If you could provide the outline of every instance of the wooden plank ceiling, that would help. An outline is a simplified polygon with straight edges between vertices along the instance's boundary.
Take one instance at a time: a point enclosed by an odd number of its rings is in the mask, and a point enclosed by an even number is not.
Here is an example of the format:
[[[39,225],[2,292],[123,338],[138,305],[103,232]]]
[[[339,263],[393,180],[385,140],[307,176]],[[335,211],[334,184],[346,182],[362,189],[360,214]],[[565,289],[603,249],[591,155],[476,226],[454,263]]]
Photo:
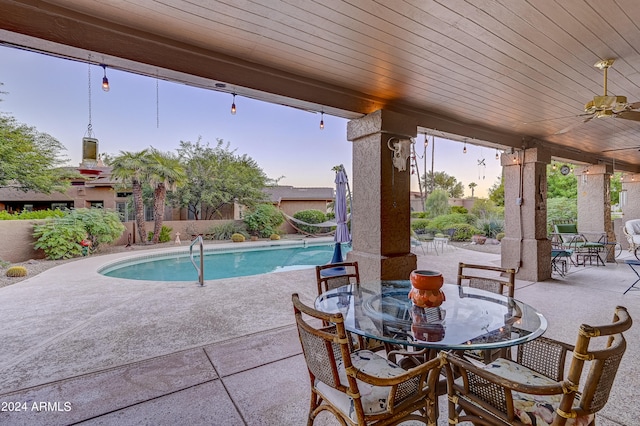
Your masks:
[[[617,169],[640,172],[640,122],[621,118],[585,118],[584,104],[603,92],[603,71],[593,66],[599,60],[613,58],[615,62],[608,72],[608,95],[627,96],[629,103],[640,102],[640,9],[637,0],[229,0],[140,0],[112,1],[62,0],[0,0],[0,40],[6,43],[86,61],[90,52],[94,59],[109,66],[312,110],[354,118],[382,108],[415,115],[422,130],[436,129],[462,140],[497,147],[547,145],[557,157],[590,162],[615,160]]]

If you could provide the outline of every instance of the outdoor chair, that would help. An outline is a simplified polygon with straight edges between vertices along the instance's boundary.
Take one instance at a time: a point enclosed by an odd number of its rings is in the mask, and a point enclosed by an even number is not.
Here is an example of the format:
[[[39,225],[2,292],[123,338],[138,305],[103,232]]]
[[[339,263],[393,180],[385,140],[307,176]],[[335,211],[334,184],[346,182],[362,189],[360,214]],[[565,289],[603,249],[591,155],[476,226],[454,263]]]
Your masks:
[[[498,267],[489,265],[466,264],[460,261],[458,268],[457,284],[461,286],[465,285],[498,294],[505,295],[513,298],[515,293],[515,269]],[[464,355],[472,359],[479,360],[485,363],[489,363],[500,356],[506,354],[506,349],[494,349],[492,350],[479,350],[465,351]]]
[[[316,273],[318,296],[327,291],[349,284],[359,284],[360,282],[358,263],[356,262],[342,262],[340,263],[334,263],[316,266]]]
[[[480,425],[549,425],[558,426],[565,425],[580,426],[595,425],[595,414],[605,406],[626,346],[626,342],[622,333],[630,328],[632,321],[625,307],[617,307],[611,324],[593,327],[585,324],[581,325],[575,346],[547,338],[541,337],[518,346],[516,360],[499,358],[487,366],[476,365],[452,353],[443,354],[447,361],[445,368],[447,377],[449,424],[455,424],[466,421]],[[564,369],[568,354],[572,354],[568,374]],[[590,342],[596,348],[590,349]]]
[[[311,388],[311,399],[307,425],[312,425],[316,417],[323,411],[331,412],[342,425],[384,425],[395,424],[402,420],[417,420],[435,426],[438,412],[435,391],[441,368],[441,358],[434,359],[408,371],[403,369],[369,350],[354,351],[346,334],[342,313],[331,314],[318,311],[302,303],[297,294],[293,294],[292,299],[298,332],[308,370]],[[330,324],[319,327],[322,322]]]
[[[514,297],[515,289],[515,269],[505,268],[488,265],[468,264],[460,262],[458,268],[457,284],[461,286],[467,285],[467,286],[484,290],[499,294],[504,295],[506,290],[506,295],[510,297]]]
[[[640,246],[640,219],[635,219],[626,221],[622,229],[625,236],[628,242],[629,246],[629,251],[635,253],[636,249]]]
[[[601,262],[604,267],[604,261],[599,254],[605,251],[607,240],[605,233],[601,233],[597,241],[592,241],[587,238],[584,233],[579,233],[575,223],[568,223],[564,224],[554,224],[554,232],[551,239],[553,248],[571,250],[575,256],[575,265],[586,265],[586,260],[589,260],[590,265],[594,259],[598,266]],[[582,257],[582,263],[579,261]]]

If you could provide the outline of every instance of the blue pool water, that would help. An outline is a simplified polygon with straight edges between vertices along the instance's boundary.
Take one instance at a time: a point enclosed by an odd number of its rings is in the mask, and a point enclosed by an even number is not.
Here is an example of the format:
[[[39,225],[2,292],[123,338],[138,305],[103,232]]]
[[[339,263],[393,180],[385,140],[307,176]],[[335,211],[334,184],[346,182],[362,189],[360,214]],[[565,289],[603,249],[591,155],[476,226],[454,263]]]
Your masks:
[[[221,251],[205,252],[204,259],[204,280],[211,280],[269,273],[308,268],[331,262],[335,243],[329,244],[291,247],[283,246],[262,247],[250,250],[234,251]],[[112,277],[140,280],[163,281],[198,281],[198,275],[187,253],[150,257],[144,257],[115,263],[99,271],[101,274]],[[343,256],[349,249],[344,243],[342,247]],[[195,262],[199,266],[199,255],[194,255]]]

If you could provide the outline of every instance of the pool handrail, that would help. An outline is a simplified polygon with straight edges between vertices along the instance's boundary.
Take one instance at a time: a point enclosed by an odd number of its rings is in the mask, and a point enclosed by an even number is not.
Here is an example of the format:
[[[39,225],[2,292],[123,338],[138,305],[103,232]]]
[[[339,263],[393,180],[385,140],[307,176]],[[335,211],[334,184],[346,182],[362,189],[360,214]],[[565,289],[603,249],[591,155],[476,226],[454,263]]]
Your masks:
[[[204,252],[203,254],[204,249],[204,245],[202,236],[198,235],[191,243],[189,249],[190,259],[195,268],[198,273],[198,281],[200,286],[204,286]],[[200,254],[200,267],[197,266],[194,259],[193,250],[193,246],[197,243],[199,244]]]

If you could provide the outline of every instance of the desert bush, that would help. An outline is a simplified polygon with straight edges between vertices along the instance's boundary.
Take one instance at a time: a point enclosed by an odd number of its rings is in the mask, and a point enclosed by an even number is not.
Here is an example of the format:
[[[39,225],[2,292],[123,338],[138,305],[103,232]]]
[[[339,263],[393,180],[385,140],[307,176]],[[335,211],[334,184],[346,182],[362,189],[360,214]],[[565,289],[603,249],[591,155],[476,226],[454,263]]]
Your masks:
[[[497,234],[504,230],[504,221],[496,218],[489,219],[482,219],[477,222],[477,227],[482,231],[484,235],[490,238],[495,238]]]
[[[62,217],[65,215],[65,211],[59,210],[58,209],[54,210],[46,209],[48,210],[27,211],[23,211],[19,213],[10,213],[5,210],[0,211],[0,220],[25,220],[46,219],[56,217]]]
[[[481,233],[481,231],[475,227],[466,223],[461,223],[453,225],[449,229],[456,229],[451,239],[454,241],[470,241],[473,235]]]
[[[281,238],[279,234],[275,233],[270,235],[270,240],[280,240],[280,238]]]
[[[231,239],[231,236],[236,233],[244,235],[246,237],[248,236],[245,225],[234,222],[228,222],[220,225],[213,226],[210,233],[213,235],[213,239],[218,240],[227,240]]]
[[[171,241],[171,235],[172,228],[167,226],[163,225],[161,229],[159,239],[159,243],[165,243]],[[154,231],[149,231],[148,234],[148,241],[152,241],[154,235]]]
[[[451,213],[452,214],[441,215],[434,218],[430,221],[430,226],[444,232],[448,229],[453,228],[458,224],[463,224],[476,225],[477,217],[471,214]]]
[[[43,223],[34,225],[33,237],[37,240],[33,247],[44,250],[46,258],[53,259],[71,258],[83,255],[81,241],[90,240],[92,250],[97,250],[100,244],[108,244],[120,237],[125,228],[120,221],[117,213],[98,208],[87,209],[83,208],[66,212],[63,217],[50,218]]]
[[[244,216],[244,221],[247,231],[252,235],[267,238],[273,233],[277,233],[277,228],[283,223],[284,218],[279,210],[274,206],[270,204],[260,204],[252,211]]]
[[[243,242],[245,241],[245,237],[243,234],[237,233],[235,233],[231,235],[231,240],[234,242]]]
[[[505,234],[504,232],[499,232],[496,236],[495,238],[499,241],[500,241],[504,238]]]
[[[452,213],[466,214],[469,213],[468,209],[462,206],[451,206],[450,211]]]
[[[321,223],[327,220],[326,215],[322,211],[313,209],[303,210],[296,212],[293,216],[294,218],[307,223],[312,224],[317,223]],[[327,228],[305,225],[296,223],[296,227],[300,228],[303,231],[311,234],[315,234],[327,232],[331,229]]]

